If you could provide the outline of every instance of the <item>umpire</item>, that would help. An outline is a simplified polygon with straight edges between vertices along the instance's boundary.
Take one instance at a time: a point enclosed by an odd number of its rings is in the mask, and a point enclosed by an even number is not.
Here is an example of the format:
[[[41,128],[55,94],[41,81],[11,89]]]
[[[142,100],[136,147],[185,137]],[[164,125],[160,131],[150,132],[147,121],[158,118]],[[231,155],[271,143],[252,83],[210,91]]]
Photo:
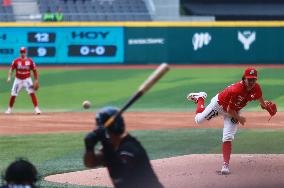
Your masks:
[[[104,107],[96,113],[96,120],[97,128],[93,131],[87,134],[85,138],[85,147],[86,151],[84,155],[84,163],[86,167],[93,168],[102,165],[106,166],[115,188],[161,188],[163,187],[159,181],[152,168],[147,154],[140,142],[125,131],[125,124],[122,116],[118,116],[114,122],[108,128],[104,129],[104,123],[119,110],[113,107]],[[94,152],[95,145],[100,141],[103,148],[101,150]]]

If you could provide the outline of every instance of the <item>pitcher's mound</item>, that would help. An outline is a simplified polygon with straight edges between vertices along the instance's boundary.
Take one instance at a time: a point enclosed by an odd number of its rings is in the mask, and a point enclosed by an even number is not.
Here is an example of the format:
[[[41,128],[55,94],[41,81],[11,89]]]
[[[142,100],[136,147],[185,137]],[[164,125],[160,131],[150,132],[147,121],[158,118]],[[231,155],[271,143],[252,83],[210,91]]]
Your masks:
[[[217,171],[221,169],[222,161],[222,155],[217,155],[194,154],[190,155],[161,159],[151,161],[153,167],[161,182],[165,187],[170,188],[176,187],[177,188],[229,188],[271,188],[269,187],[277,188],[284,187],[284,154],[278,155],[274,154],[270,155],[251,154],[243,155],[232,155],[230,167],[231,173],[230,175],[218,175]],[[55,182],[81,185],[96,186],[105,186],[112,187],[106,168],[100,168],[98,169],[86,170],[49,176],[45,178],[45,180]]]

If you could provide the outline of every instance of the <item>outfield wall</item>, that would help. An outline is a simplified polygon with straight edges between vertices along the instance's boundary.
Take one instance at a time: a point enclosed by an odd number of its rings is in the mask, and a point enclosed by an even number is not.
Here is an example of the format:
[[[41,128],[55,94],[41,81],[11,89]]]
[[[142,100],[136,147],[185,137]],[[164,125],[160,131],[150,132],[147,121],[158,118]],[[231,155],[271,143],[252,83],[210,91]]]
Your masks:
[[[27,46],[29,55],[39,64],[138,64],[154,64],[163,62],[167,62],[173,64],[230,64],[234,63],[241,64],[284,64],[284,22],[179,22],[175,23],[171,22],[137,22],[81,23],[74,22],[70,23],[0,23],[0,64],[10,64],[13,59],[18,56],[18,50],[20,46]]]

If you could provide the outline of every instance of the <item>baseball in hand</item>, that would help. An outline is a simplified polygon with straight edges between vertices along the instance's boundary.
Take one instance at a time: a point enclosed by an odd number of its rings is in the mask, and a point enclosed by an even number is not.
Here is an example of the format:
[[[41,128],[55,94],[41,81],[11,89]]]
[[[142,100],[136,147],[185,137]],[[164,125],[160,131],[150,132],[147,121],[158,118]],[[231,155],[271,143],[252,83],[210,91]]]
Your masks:
[[[83,102],[82,105],[84,109],[89,109],[91,106],[91,102],[87,100]]]

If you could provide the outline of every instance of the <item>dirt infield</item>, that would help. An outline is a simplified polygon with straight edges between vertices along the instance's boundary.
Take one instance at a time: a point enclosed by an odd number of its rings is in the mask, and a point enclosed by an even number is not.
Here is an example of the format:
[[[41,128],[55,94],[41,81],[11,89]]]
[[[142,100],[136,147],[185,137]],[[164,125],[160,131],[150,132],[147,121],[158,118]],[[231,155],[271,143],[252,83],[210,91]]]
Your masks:
[[[216,169],[220,169],[220,162],[223,160],[221,155],[195,155],[180,156],[164,159],[160,159],[151,161],[152,165],[162,184],[167,188],[229,188],[279,188],[284,186],[284,155],[232,155],[231,170],[231,174],[226,176],[217,174]],[[100,168],[97,169],[54,175],[46,177],[45,180],[54,182],[93,186],[103,186],[112,187],[111,181],[105,168]]]
[[[10,115],[0,114],[0,135],[32,134],[38,133],[79,132],[86,132],[94,128],[94,113],[88,112],[72,112],[68,113],[44,113],[40,115],[35,115],[31,113],[15,113]],[[128,130],[152,130],[165,129],[188,128],[223,128],[223,121],[220,117],[213,121],[208,122],[201,126],[196,126],[194,120],[194,113],[190,112],[128,112],[124,115]],[[268,113],[263,111],[264,112],[244,112],[244,116],[247,117],[247,122],[245,126],[239,128],[284,128],[284,113],[280,112],[268,122]]]
[[[198,188],[215,187],[223,188],[227,187],[238,188],[236,187],[249,188],[253,188],[284,187],[284,155],[232,155],[233,159],[231,165],[232,174],[228,176],[221,176],[217,175],[216,170],[220,169],[222,159],[220,155],[191,155],[187,156],[180,156],[172,158],[162,159],[152,161],[154,168],[162,183],[169,188],[174,187],[183,188],[194,187]],[[0,114],[0,135],[33,134],[68,132],[86,132],[91,130],[94,126],[94,113],[88,112],[74,112],[70,113],[44,113],[41,115],[35,115],[31,113],[17,113],[9,115]],[[165,129],[188,128],[222,128],[224,122],[220,117],[201,126],[195,126],[194,119],[194,113],[190,112],[128,112],[124,115],[128,130],[152,130]],[[56,182],[85,185],[111,185],[105,169],[98,169],[96,170],[76,172],[51,176],[47,178],[47,180]],[[267,112],[244,112],[243,115],[247,117],[247,122],[245,126],[239,128],[284,128],[284,113],[280,112],[268,122],[269,117]]]

